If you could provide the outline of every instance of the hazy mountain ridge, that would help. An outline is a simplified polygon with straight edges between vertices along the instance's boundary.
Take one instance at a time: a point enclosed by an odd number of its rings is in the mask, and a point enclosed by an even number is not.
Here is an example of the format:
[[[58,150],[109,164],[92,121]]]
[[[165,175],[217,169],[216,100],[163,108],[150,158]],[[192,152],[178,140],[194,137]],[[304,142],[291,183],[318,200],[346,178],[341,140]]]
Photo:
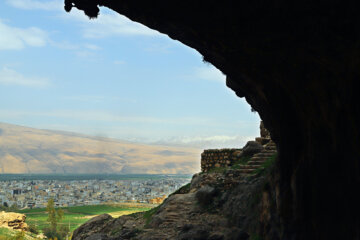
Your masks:
[[[0,123],[0,172],[3,173],[174,173],[193,173],[199,170],[200,149],[190,148],[140,144],[125,141],[102,137],[87,136],[82,134],[67,132],[48,130],[42,130],[4,123]]]

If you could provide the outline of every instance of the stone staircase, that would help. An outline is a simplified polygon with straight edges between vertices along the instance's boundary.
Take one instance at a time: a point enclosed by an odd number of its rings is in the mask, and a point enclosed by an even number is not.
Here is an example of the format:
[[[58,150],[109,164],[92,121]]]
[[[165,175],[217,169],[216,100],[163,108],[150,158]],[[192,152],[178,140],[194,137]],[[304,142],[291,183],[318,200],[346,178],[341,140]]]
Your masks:
[[[244,165],[240,165],[238,169],[239,172],[245,174],[250,174],[254,173],[254,171],[262,167],[262,164],[275,154],[277,153],[275,142],[271,141],[270,142],[265,145],[264,144],[264,149],[259,153],[253,155],[249,161]]]

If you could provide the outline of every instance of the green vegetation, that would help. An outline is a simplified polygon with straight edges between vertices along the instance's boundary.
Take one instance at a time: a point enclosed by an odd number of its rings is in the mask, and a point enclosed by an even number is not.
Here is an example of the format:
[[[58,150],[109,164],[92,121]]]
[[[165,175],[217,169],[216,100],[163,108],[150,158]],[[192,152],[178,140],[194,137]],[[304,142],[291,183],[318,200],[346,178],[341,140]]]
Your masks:
[[[145,220],[145,227],[147,227],[147,226],[150,222],[152,218],[152,217],[159,209],[161,205],[158,206],[149,210],[144,213],[143,217]]]
[[[276,161],[277,158],[277,154],[274,154],[274,155],[270,157],[262,164],[261,163],[261,167],[255,170],[254,173],[254,174],[258,175],[256,174],[263,174],[264,172],[272,167]]]
[[[62,226],[58,227],[58,223],[63,219],[64,213],[62,209],[61,208],[57,209],[55,209],[54,204],[54,199],[50,198],[48,201],[47,205],[46,210],[48,214],[47,222],[50,224],[50,227],[43,228],[44,235],[50,239],[55,239],[62,240],[69,236],[69,231],[70,231],[69,227],[65,225],[60,225]]]
[[[7,238],[12,236],[12,231],[10,229],[6,228],[0,228],[0,240],[4,240],[7,239]]]
[[[246,164],[250,161],[251,157],[252,156],[242,156],[238,161],[234,162],[234,163],[231,167],[231,169],[238,169],[241,165],[245,165]]]
[[[37,235],[26,232],[17,230],[13,230],[8,228],[0,228],[0,240],[35,240]]]
[[[224,173],[227,168],[228,167],[214,167],[210,169],[209,169],[207,173]]]
[[[61,220],[57,224],[60,229],[63,226],[70,226],[70,232],[74,231],[78,227],[93,217],[102,214],[107,213],[115,217],[122,215],[129,214],[136,212],[145,211],[151,209],[151,205],[139,204],[127,204],[123,204],[111,205],[94,205],[86,206],[66,207],[62,208],[63,212],[63,216]],[[26,222],[30,225],[34,225],[39,231],[44,229],[49,226],[48,220],[48,214],[45,208],[38,208],[34,209],[28,209],[16,211],[19,213],[24,213],[27,217]]]
[[[169,198],[171,195],[178,194],[184,194],[189,193],[190,189],[191,183],[189,183],[181,187],[177,190],[169,195]]]
[[[253,235],[249,237],[251,238],[248,240],[262,240],[260,236],[256,234]]]

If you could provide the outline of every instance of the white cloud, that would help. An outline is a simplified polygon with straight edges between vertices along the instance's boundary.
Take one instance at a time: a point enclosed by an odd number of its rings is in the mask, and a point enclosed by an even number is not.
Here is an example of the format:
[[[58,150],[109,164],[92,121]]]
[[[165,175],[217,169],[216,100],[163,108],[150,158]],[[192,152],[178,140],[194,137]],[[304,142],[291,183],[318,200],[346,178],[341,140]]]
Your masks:
[[[42,30],[38,28],[34,27],[26,28],[18,28],[9,26],[3,23],[0,18],[0,50],[18,50],[22,49],[26,46],[39,47],[46,45],[47,37],[47,33]]]
[[[90,50],[99,50],[102,49],[98,46],[94,44],[85,44],[84,47]]]
[[[94,121],[112,123],[116,123],[120,122],[127,123],[135,123],[158,124],[188,125],[192,126],[197,125],[205,125],[213,126],[214,124],[210,119],[200,118],[189,118],[185,117],[181,118],[162,118],[158,117],[138,116],[126,116],[121,114],[104,111],[97,111],[65,110],[58,110],[42,112],[30,111],[8,111],[0,109],[0,118],[2,117],[6,118],[8,116],[20,116],[24,118],[29,117],[46,117],[65,118],[83,121]],[[81,98],[81,96],[76,100],[91,100],[89,99]],[[105,98],[98,97],[99,102],[100,101]]]
[[[76,50],[80,48],[79,46],[75,44],[68,41],[64,41],[60,42],[51,41],[51,45],[64,50]]]
[[[11,6],[17,8],[28,10],[33,10],[37,9],[42,10],[59,10],[59,9],[63,10],[64,3],[63,0],[56,0],[50,1],[42,0],[44,1],[30,0],[6,0],[6,3]]]
[[[219,81],[223,83],[225,82],[225,80],[226,76],[219,70],[213,66],[211,65],[207,66],[205,66],[195,69],[195,77],[199,79],[206,80],[215,81]]]
[[[72,21],[76,20],[76,21],[80,22],[82,29],[83,37],[88,38],[104,38],[114,36],[131,36],[135,35],[150,36],[163,36],[162,34],[143,25],[130,20],[124,16],[117,14],[119,13],[105,12],[106,13],[101,12],[98,18],[89,20],[88,16],[85,16],[83,12],[73,9],[70,13],[62,14],[63,18],[68,19]]]
[[[201,149],[208,148],[241,148],[245,145],[247,141],[254,140],[256,136],[243,136],[235,135],[231,136],[225,135],[216,135],[212,136],[200,136],[192,137],[188,136],[182,137],[177,137],[166,139],[156,142],[156,144],[165,145],[181,146],[190,147],[203,148]]]
[[[0,84],[3,85],[13,85],[31,87],[45,87],[49,85],[49,83],[48,79],[44,78],[31,77],[27,77],[13,70],[6,67],[3,67],[0,71]]]

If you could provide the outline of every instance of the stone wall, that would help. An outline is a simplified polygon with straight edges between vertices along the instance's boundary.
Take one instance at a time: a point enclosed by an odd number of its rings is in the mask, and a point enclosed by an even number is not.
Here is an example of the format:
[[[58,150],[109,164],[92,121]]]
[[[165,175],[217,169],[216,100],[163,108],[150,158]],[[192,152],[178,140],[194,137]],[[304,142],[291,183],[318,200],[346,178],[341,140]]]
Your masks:
[[[209,150],[204,150],[204,151],[201,155],[201,168],[202,172],[207,172],[211,169],[214,168],[225,167],[233,165],[233,163],[240,159],[240,154],[241,156],[242,149],[207,149]]]

